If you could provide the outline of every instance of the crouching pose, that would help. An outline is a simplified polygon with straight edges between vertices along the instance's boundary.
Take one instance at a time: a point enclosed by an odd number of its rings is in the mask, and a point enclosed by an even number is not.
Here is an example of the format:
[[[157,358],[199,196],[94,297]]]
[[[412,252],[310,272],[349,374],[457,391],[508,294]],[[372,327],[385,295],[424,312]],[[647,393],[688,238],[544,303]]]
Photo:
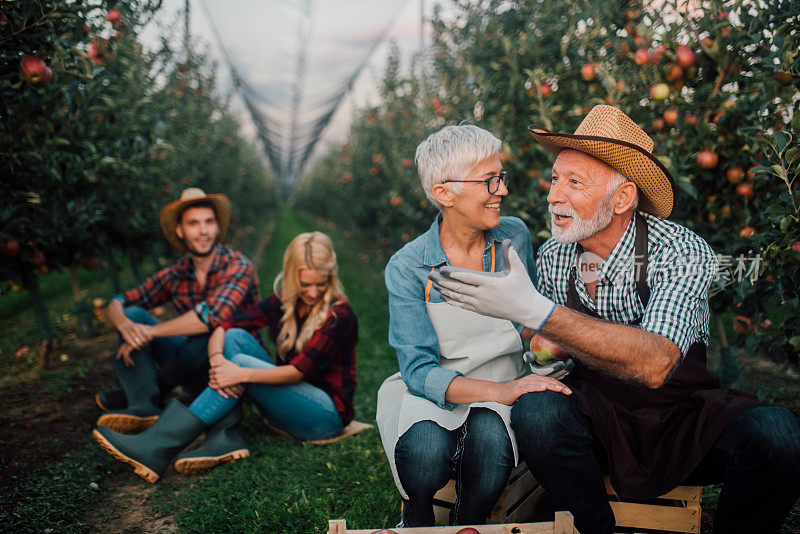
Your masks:
[[[211,367],[209,385],[188,408],[173,399],[157,421],[145,432],[135,435],[124,435],[100,425],[92,434],[102,447],[114,457],[133,466],[137,474],[151,482],[157,481],[174,456],[199,435],[237,408],[243,395],[250,397],[270,425],[299,439],[324,439],[338,435],[354,417],[353,400],[356,383],[355,351],[357,340],[357,321],[338,280],[336,257],[330,238],[319,232],[300,234],[290,244],[285,253],[282,273],[276,278],[274,292],[270,297],[215,329],[209,341],[208,350]],[[237,449],[223,433],[197,450],[181,454],[174,465],[181,473],[199,473],[218,464],[248,455],[246,449]],[[277,350],[277,365],[246,329],[267,327]],[[216,449],[230,451],[223,458],[215,453]]]
[[[383,444],[404,504],[402,522],[404,526],[431,526],[434,522],[433,495],[452,478],[456,479],[457,499],[450,518],[450,524],[483,524],[502,491],[518,456],[510,419],[511,406],[521,394],[547,389],[566,394],[570,389],[551,377],[523,376],[521,325],[448,306],[428,282],[428,272],[450,264],[486,272],[504,269],[497,244],[509,238],[522,253],[532,277],[535,270],[529,232],[522,220],[500,216],[500,203],[509,190],[499,155],[502,142],[490,133],[475,126],[448,126],[418,145],[416,156],[424,192],[440,212],[427,232],[398,251],[388,262],[385,275],[390,309],[389,340],[397,354],[400,372],[386,379],[378,393],[377,420]]]

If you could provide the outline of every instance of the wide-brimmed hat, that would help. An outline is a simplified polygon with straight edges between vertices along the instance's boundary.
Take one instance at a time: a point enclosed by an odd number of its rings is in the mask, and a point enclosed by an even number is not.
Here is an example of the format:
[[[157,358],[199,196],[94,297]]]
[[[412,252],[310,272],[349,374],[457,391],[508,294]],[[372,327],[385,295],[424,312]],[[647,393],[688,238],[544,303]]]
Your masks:
[[[186,189],[182,192],[179,200],[171,202],[162,208],[159,218],[162,231],[169,242],[177,249],[182,252],[189,251],[182,240],[177,236],[176,229],[178,219],[184,210],[194,204],[205,202],[209,202],[214,206],[219,230],[219,239],[222,240],[229,224],[231,211],[231,202],[225,195],[219,194],[206,195],[202,189],[192,187]]]
[[[538,124],[527,127],[534,138],[556,156],[564,148],[574,149],[598,158],[620,172],[627,178],[636,184],[639,190],[639,200],[638,209],[665,219],[669,217],[675,204],[675,183],[668,170],[653,154],[654,141],[622,111],[610,105],[596,105],[586,116],[573,134],[551,132]]]

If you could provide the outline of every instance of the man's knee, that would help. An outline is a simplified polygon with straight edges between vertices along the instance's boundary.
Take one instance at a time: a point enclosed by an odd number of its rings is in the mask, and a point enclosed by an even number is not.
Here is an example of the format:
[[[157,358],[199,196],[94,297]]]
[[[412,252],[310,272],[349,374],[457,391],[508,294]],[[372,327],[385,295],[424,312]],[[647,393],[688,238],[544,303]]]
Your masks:
[[[157,321],[148,311],[141,307],[137,306],[126,306],[123,310],[126,317],[135,323],[152,325],[157,323]]]
[[[769,460],[770,466],[776,473],[787,476],[797,477],[800,472],[800,420],[796,415],[786,408],[777,406],[766,406],[752,409],[745,412],[736,419],[745,419],[745,430],[736,429],[740,432],[749,432],[747,438],[750,442],[747,450]]]
[[[569,423],[574,423],[581,415],[574,400],[569,396],[556,392],[545,390],[546,391],[528,393],[520,397],[512,407],[511,416],[511,423],[515,433],[527,436],[551,435],[560,431]]]

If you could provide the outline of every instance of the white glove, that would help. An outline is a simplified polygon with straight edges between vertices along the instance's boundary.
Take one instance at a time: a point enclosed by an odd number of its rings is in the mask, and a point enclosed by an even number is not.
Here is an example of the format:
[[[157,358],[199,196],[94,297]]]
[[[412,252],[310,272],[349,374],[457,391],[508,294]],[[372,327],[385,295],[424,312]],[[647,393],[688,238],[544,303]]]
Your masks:
[[[504,270],[499,273],[489,273],[448,266],[443,267],[438,273],[434,271],[429,274],[435,289],[441,293],[443,300],[449,304],[476,312],[483,315],[509,320],[519,323],[537,332],[549,317],[556,304],[539,293],[530,279],[526,269],[509,239],[502,242],[502,252],[504,260]]]
[[[528,363],[533,373],[539,376],[544,376],[559,380],[567,376],[573,370],[574,363],[571,357],[566,360],[557,360],[544,365],[539,364],[536,360],[535,355],[527,350],[523,355],[523,360]]]

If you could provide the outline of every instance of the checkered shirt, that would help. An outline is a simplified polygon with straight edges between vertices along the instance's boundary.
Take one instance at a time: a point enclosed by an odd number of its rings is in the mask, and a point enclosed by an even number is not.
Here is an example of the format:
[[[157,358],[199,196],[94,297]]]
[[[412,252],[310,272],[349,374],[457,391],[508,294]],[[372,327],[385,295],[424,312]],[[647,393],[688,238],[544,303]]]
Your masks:
[[[648,226],[648,264],[646,279],[651,294],[646,310],[639,299],[635,283],[634,273],[642,258],[634,258],[635,216],[630,222],[621,239],[600,266],[594,301],[588,296],[580,271],[576,266],[576,243],[562,244],[551,238],[540,247],[537,258],[538,286],[541,293],[560,305],[566,305],[569,274],[575,272],[576,290],[583,305],[604,319],[621,324],[630,324],[640,320],[639,327],[646,331],[662,335],[675,343],[684,356],[695,341],[708,342],[709,334],[708,290],[717,272],[718,260],[712,249],[705,241],[690,230],[673,222],[642,213]]]

